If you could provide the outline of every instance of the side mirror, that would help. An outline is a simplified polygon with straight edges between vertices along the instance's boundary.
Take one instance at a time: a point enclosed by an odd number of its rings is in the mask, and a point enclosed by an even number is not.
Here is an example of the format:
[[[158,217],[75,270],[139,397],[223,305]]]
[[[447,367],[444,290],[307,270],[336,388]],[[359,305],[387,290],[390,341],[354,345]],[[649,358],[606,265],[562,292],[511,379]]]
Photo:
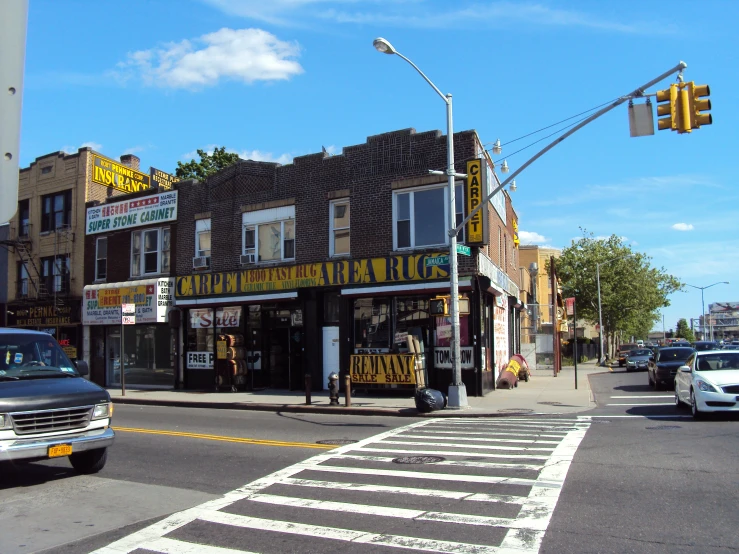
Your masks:
[[[86,361],[82,360],[77,360],[75,363],[77,370],[80,374],[82,376],[87,376],[89,373],[89,367]]]
[[[689,366],[685,365],[679,368],[680,371],[686,373],[691,373],[691,370]]]

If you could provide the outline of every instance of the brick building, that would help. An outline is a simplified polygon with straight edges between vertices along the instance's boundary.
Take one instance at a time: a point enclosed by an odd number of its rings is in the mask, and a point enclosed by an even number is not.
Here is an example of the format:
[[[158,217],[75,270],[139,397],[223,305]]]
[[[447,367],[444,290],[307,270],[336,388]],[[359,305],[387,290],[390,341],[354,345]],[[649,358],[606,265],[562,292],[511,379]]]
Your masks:
[[[394,356],[419,346],[432,385],[445,391],[452,377],[449,356],[450,318],[438,311],[449,292],[448,240],[449,202],[446,177],[428,174],[428,170],[446,168],[446,138],[439,131],[418,133],[410,129],[368,137],[366,143],[343,148],[342,155],[312,154],[295,158],[289,165],[243,160],[203,182],[178,183],[178,204],[175,304],[182,311],[183,383],[188,388],[211,388],[217,376],[218,357],[214,356],[221,335],[236,336],[247,362],[246,387],[303,389],[305,374],[311,375],[314,388],[325,388],[329,372],[347,373],[352,357],[376,356],[374,363],[393,363]],[[486,208],[485,245],[472,246],[472,256],[459,256],[460,291],[470,312],[460,317],[463,379],[471,396],[491,391],[498,373],[519,346],[519,255],[513,239],[516,215],[507,192],[501,190]],[[455,156],[459,172],[469,160],[480,160],[488,188],[498,185],[490,160],[474,130],[455,133]],[[466,181],[457,181],[457,222],[464,217]],[[413,387],[383,378],[356,387]]]

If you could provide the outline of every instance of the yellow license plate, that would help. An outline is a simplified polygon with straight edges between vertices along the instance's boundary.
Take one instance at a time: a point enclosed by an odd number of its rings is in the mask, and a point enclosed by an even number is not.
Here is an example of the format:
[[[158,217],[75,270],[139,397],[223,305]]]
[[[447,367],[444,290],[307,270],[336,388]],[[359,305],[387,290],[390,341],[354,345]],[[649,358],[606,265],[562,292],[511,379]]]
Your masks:
[[[72,445],[68,444],[64,444],[60,445],[50,446],[48,450],[48,454],[49,458],[57,457],[68,456],[72,453]]]

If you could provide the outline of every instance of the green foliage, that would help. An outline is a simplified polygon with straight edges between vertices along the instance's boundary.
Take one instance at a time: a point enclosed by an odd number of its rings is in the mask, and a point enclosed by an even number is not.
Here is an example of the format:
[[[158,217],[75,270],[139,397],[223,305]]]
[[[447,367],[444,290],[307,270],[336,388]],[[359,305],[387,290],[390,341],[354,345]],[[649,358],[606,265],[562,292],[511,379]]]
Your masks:
[[[679,338],[683,338],[690,342],[695,342],[695,337],[693,331],[689,327],[686,319],[682,318],[677,321],[677,330],[675,336]]]
[[[669,305],[668,295],[683,288],[678,279],[666,273],[664,269],[650,266],[651,258],[642,253],[635,252],[618,237],[614,235],[606,239],[599,239],[583,230],[584,236],[563,250],[561,257],[555,261],[558,276],[561,283],[563,297],[576,297],[578,318],[594,324],[598,324],[598,293],[597,278],[599,266],[602,313],[604,332],[612,336],[619,333],[623,336],[645,337],[660,318],[659,309]]]
[[[212,154],[208,154],[205,150],[198,149],[197,153],[200,158],[199,162],[192,160],[186,163],[177,162],[176,176],[182,179],[196,179],[202,182],[208,177],[239,161],[239,154],[226,152],[226,146],[218,148],[215,148]]]

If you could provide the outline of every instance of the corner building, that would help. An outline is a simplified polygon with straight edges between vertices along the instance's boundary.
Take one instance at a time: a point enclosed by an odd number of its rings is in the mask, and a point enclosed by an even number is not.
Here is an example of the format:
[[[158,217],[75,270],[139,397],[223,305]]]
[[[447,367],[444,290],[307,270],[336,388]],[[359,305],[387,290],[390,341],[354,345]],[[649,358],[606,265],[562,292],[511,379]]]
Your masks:
[[[217,380],[217,337],[226,334],[234,336],[247,367],[243,384],[247,390],[266,388],[301,390],[310,374],[313,390],[327,389],[327,374],[339,372],[341,385],[354,356],[383,355],[390,364],[394,355],[409,351],[409,336],[417,339],[431,386],[446,392],[452,377],[450,358],[451,321],[433,300],[449,294],[448,235],[450,200],[445,176],[429,175],[428,170],[446,168],[446,137],[437,131],[421,133],[408,129],[369,137],[364,144],[345,147],[341,155],[315,154],[295,158],[289,165],[243,160],[203,182],[179,183],[175,293],[175,305],[182,312],[183,380],[186,389],[211,388]],[[499,192],[478,220],[478,243],[471,245],[471,256],[458,255],[460,295],[468,299],[469,313],[460,317],[463,378],[470,395],[482,395],[493,389],[497,375],[520,346],[518,253],[513,239],[517,218],[506,191]],[[485,187],[498,186],[491,161],[474,130],[454,134],[457,170],[464,173],[467,161],[477,160],[485,174]],[[461,178],[456,184],[456,220],[461,222],[472,199],[482,193]],[[413,389],[413,383],[402,377],[353,384],[358,389]],[[466,229],[459,242],[466,243]]]

